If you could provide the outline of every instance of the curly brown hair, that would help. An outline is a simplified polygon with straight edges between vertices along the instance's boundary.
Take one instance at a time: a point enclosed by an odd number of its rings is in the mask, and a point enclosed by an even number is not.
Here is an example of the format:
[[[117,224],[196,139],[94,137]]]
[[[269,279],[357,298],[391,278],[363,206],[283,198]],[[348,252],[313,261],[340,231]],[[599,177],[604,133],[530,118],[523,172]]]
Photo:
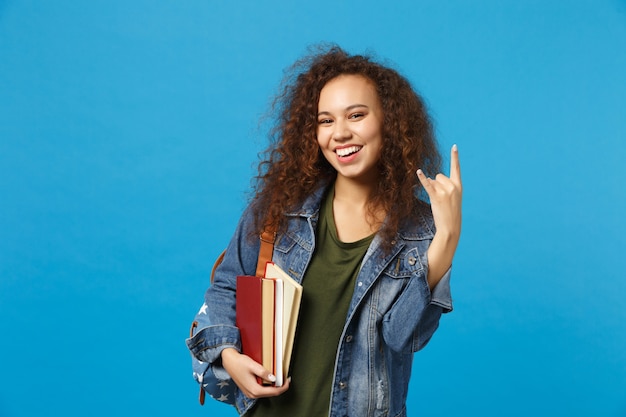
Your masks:
[[[317,143],[317,117],[320,92],[327,82],[341,75],[347,74],[364,76],[372,82],[375,87],[383,109],[382,144],[381,158],[378,163],[379,179],[369,203],[371,212],[382,209],[386,214],[386,219],[379,232],[387,246],[394,237],[403,220],[426,208],[424,203],[425,195],[415,173],[419,167],[429,176],[435,175],[440,169],[441,159],[425,104],[406,79],[396,71],[374,61],[371,57],[360,55],[350,55],[337,46],[333,45],[319,50],[296,62],[283,80],[281,91],[274,101],[272,109],[276,115],[274,127],[270,134],[270,147],[263,153],[264,157],[260,164],[253,197],[253,212],[255,216],[255,231],[260,233],[264,229],[282,231],[286,225],[285,211],[297,209],[312,192],[334,180],[336,172],[323,155]]]

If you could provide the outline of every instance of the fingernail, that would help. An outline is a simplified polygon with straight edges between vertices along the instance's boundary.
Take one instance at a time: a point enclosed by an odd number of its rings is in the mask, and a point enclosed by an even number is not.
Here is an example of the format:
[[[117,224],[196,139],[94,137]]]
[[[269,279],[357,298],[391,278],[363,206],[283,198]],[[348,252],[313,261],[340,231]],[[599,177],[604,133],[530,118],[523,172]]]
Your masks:
[[[422,175],[423,173],[421,169],[418,169],[416,172],[417,175]]]
[[[454,144],[452,148],[454,151],[458,151],[458,148],[456,144]]]
[[[276,381],[276,377],[272,374],[269,374],[268,376],[268,380],[271,382],[275,382]]]

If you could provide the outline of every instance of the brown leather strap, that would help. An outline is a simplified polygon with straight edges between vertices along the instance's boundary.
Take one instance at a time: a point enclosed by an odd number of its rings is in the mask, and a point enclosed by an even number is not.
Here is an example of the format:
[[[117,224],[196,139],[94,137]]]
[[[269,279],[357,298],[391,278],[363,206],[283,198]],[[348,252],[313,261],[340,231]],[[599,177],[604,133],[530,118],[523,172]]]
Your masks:
[[[261,244],[257,263],[256,276],[264,277],[266,264],[272,260],[274,242],[275,240],[275,233],[267,231],[264,231],[260,236]],[[213,283],[216,268],[220,265],[223,260],[225,253],[225,249],[215,261],[210,276],[210,282]]]
[[[256,272],[256,276],[261,277],[265,277],[265,268],[268,261],[269,263],[272,259],[275,237],[275,233],[268,231],[264,231],[260,237],[261,244],[258,259]]]
[[[205,402],[205,392],[201,385],[200,387],[199,400],[200,405],[203,406]]]
[[[205,392],[202,386],[202,384],[200,384],[199,393],[199,403],[204,406],[205,400]],[[198,322],[197,321],[193,321],[193,322],[190,329],[190,338],[194,336],[194,331],[197,327],[198,326]],[[223,258],[223,253],[222,256]]]
[[[214,281],[214,277],[216,268],[222,263],[224,256],[226,251],[224,250],[219,256],[214,263],[214,265],[213,265],[210,277],[210,283],[212,284]]]

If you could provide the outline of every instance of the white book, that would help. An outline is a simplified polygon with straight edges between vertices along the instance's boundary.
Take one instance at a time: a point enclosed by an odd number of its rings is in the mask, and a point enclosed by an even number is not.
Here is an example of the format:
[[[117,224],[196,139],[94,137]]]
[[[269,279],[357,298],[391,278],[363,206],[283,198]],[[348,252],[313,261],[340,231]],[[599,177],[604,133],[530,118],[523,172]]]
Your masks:
[[[288,375],[295,336],[302,294],[302,286],[278,266],[272,262],[268,262],[266,266],[265,277],[268,278],[278,279],[282,281],[282,313],[281,326],[278,321],[275,329],[281,329],[282,337],[282,344],[276,343],[275,348],[277,352],[276,357],[280,355],[281,359],[282,372],[282,383]],[[277,379],[278,381],[278,372],[276,372]],[[278,358],[275,364],[277,367]]]
[[[284,382],[283,375],[283,354],[284,350],[283,333],[283,324],[284,320],[283,315],[283,279],[274,279],[275,283],[275,312],[274,316],[275,320],[274,329],[274,373],[276,377],[275,387],[279,387],[282,386]]]

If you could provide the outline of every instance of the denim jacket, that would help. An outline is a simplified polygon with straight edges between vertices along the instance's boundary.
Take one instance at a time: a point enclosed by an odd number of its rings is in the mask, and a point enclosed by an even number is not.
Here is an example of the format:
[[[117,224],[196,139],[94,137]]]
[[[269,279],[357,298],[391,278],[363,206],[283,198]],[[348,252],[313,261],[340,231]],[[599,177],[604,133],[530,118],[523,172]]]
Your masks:
[[[452,310],[448,271],[431,293],[427,283],[427,249],[434,235],[434,225],[432,217],[417,213],[398,231],[390,251],[383,251],[381,237],[376,235],[366,253],[358,275],[337,352],[330,403],[329,417],[350,416],[406,416],[406,398],[414,353],[426,345],[437,328],[441,314]],[[205,301],[195,318],[198,325],[191,338],[186,341],[192,355],[193,376],[213,398],[232,404],[242,416],[255,404],[255,400],[245,397],[236,386],[222,366],[220,356],[223,349],[230,347],[241,350],[239,331],[235,324],[235,288],[237,275],[255,275],[260,239],[249,238],[253,215],[248,208],[241,219],[235,233],[226,250],[223,261],[216,270],[214,282],[205,293]],[[309,197],[298,212],[288,213],[288,230],[276,238],[272,260],[301,283],[315,247],[315,233],[320,204],[324,192],[323,188]]]

